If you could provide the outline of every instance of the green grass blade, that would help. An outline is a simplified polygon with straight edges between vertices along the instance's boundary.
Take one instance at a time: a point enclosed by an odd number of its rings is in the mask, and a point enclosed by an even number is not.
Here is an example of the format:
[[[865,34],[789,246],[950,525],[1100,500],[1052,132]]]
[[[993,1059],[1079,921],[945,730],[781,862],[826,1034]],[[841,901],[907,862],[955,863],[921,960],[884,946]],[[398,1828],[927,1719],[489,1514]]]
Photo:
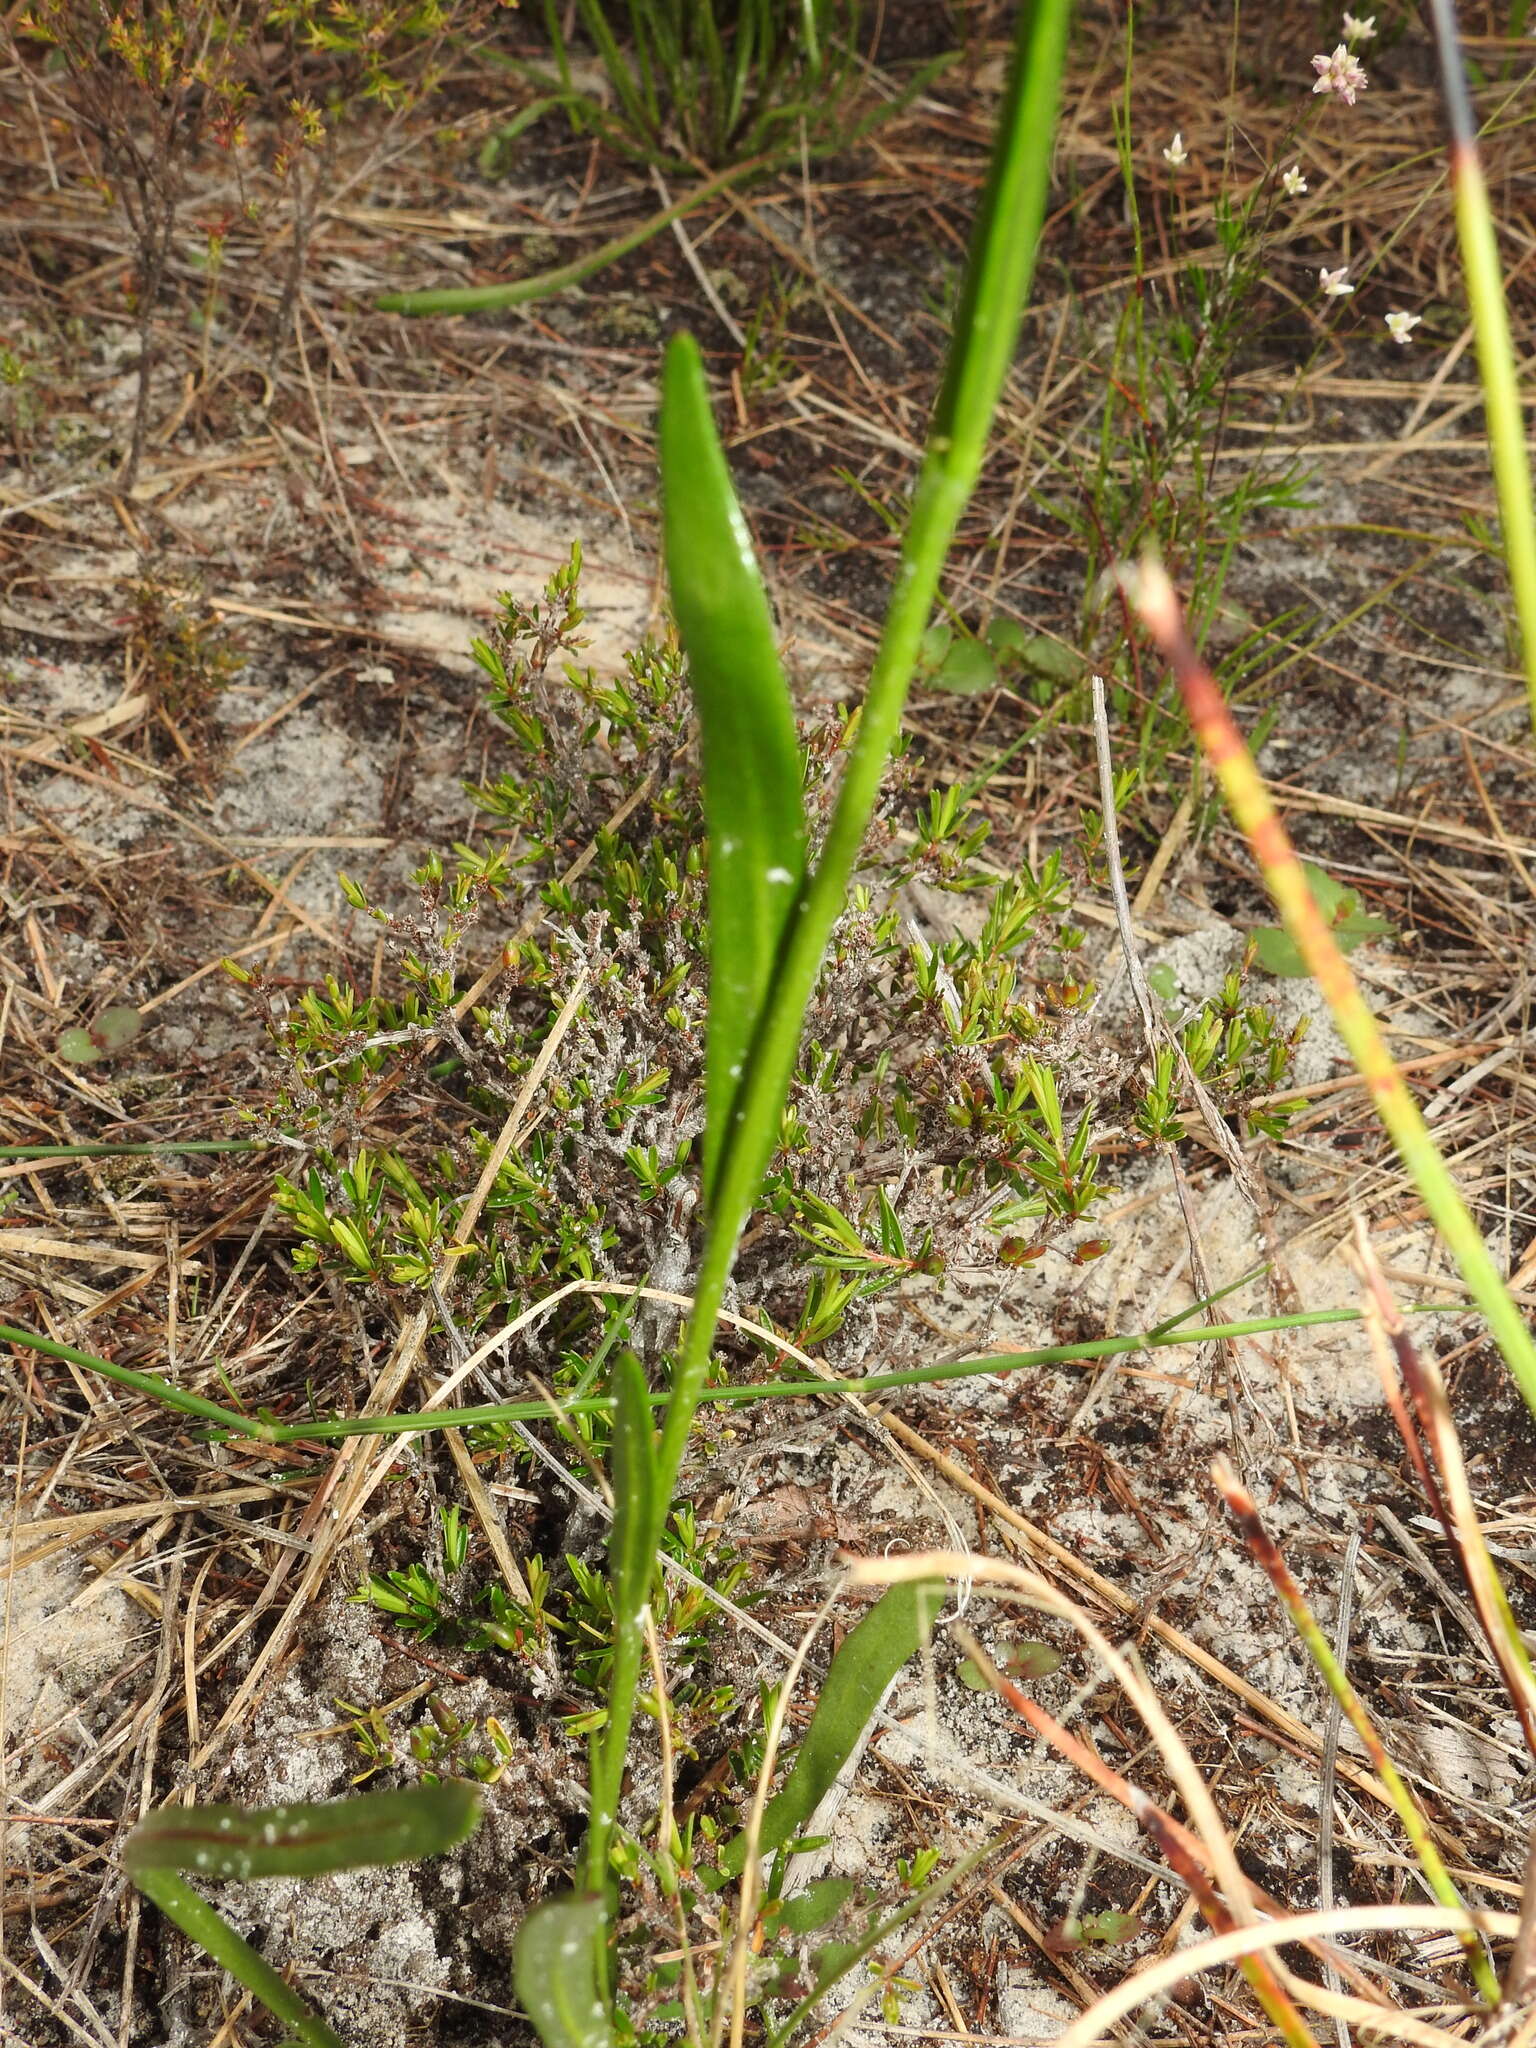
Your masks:
[[[568,264],[505,284],[384,294],[374,301],[375,310],[417,316],[466,313],[507,308],[540,300],[577,284],[626,255],[731,184],[737,183],[777,158],[759,156],[726,169],[657,214]]]
[[[613,1518],[607,1558],[613,1591],[614,1651],[608,1691],[610,1706],[632,1715],[637,1703],[645,1657],[643,1618],[650,1595],[667,1498],[658,1487],[650,1392],[638,1359],[628,1350],[619,1352],[610,1380],[614,1401],[614,1435],[611,1462]],[[589,1798],[594,1812],[615,1813],[621,1793],[624,1761],[598,1740],[591,1747]],[[588,1882],[597,1896],[607,1884],[606,1843],[598,1829],[589,1836]]]
[[[710,978],[706,1078],[705,1201],[712,1208],[752,1039],[805,871],[805,841],[801,764],[790,697],[778,654],[774,624],[752,544],[715,428],[699,350],[690,336],[678,336],[668,348],[664,374],[660,445],[666,562],[672,601],[699,715],[710,870]]]
[[[658,1496],[650,1393],[641,1367],[632,1352],[621,1351],[610,1379],[615,1400],[612,1469],[614,1515],[609,1554],[617,1611],[624,1612],[631,1601],[637,1607],[645,1601],[655,1566],[655,1550],[666,1502]]]
[[[1429,1889],[1444,1906],[1464,1905],[1430,1831],[1430,1824],[1412,1791],[1394,1765],[1368,1713],[1339,1662],[1275,1542],[1266,1530],[1253,1497],[1223,1455],[1217,1457],[1212,1468],[1215,1481],[1253,1557],[1269,1578],[1324,1682],[1358,1737],[1368,1762],[1385,1790],[1409,1840]],[[1483,1997],[1493,2006],[1499,2002],[1499,1987],[1480,1942],[1469,1933],[1462,1942],[1467,1962]]]
[[[255,1948],[234,1930],[213,1907],[172,1871],[157,1869],[139,1872],[134,1879],[140,1891],[185,1935],[275,2015],[305,2048],[346,2048],[346,2044]]]
[[[0,1146],[0,1161],[194,1154],[210,1154],[271,1149],[261,1140],[199,1141],[170,1141],[139,1144],[100,1142],[70,1145]]]
[[[121,1852],[124,1866],[136,1880],[147,1870],[173,1869],[214,1878],[245,1880],[275,1876],[310,1877],[345,1870],[413,1861],[443,1852],[471,1834],[482,1810],[479,1788],[451,1780],[435,1786],[372,1793],[334,1801],[252,1809],[234,1806],[164,1807],[149,1814],[130,1833]]]
[[[1337,1029],[1367,1087],[1369,1097],[1531,1409],[1536,1415],[1536,1340],[1494,1260],[1348,962],[1320,911],[1302,864],[1217,683],[1191,641],[1177,597],[1162,565],[1149,557],[1130,584],[1135,607],[1177,679],[1193,732],[1213,769],[1234,818],[1250,844],[1283,922],[1327,1003]]]
[[[854,1748],[892,1679],[911,1656],[924,1646],[946,1593],[942,1580],[912,1581],[892,1584],[847,1637],[832,1660],[812,1720],[784,1786],[767,1804],[756,1844],[759,1854],[782,1848],[806,1824]],[[745,1862],[749,1842],[745,1834],[733,1838],[720,1853],[719,1868],[725,1879],[740,1875]]]
[[[977,226],[948,369],[937,406],[877,655],[851,744],[836,808],[817,870],[807,883],[804,908],[788,933],[782,962],[745,1073],[728,1157],[717,1187],[718,1237],[707,1255],[702,1300],[724,1284],[737,1235],[756,1197],[778,1130],[781,1110],[797,1054],[804,1013],[819,973],[826,941],[842,908],[895,739],[956,526],[977,480],[995,406],[1016,344],[1044,215],[1070,7],[1067,0],[1036,0],[1021,10],[1013,65]],[[665,1455],[682,1456],[670,1413]],[[722,1262],[717,1275],[708,1274],[709,1259]],[[691,1362],[702,1385],[703,1360]]]
[[[180,1388],[160,1375],[134,1370],[17,1327],[0,1324],[0,1342],[37,1352],[87,1369],[171,1408],[196,1416],[236,1435],[272,1442],[272,1425],[247,1417]]]
[[[1337,1308],[1242,1320],[1184,1331],[1180,1325],[1205,1308],[1199,1301],[1154,1330],[1017,1353],[1004,1353],[854,1378],[766,1380],[703,1389],[700,1403],[736,1406],[767,1399],[795,1399],[887,1391],[973,1376],[1001,1375],[1051,1364],[1095,1361],[1148,1349],[1181,1347],[1283,1331],[1360,1322],[1359,1309]],[[279,1423],[253,1419],[186,1394],[155,1374],[138,1373],[23,1330],[0,1326],[0,1341],[64,1358],[173,1407],[183,1407],[218,1426],[209,1435],[219,1441],[222,1430],[268,1444],[343,1440],[353,1436],[413,1434],[441,1429],[548,1420],[548,1401],[530,1400],[445,1409]],[[607,1413],[614,1405],[612,1395],[576,1395],[560,1403],[564,1414]],[[1432,1314],[1465,1307],[1462,1301],[1415,1304],[1411,1314]],[[659,1408],[671,1397],[664,1392],[647,1392],[647,1404]]]
[[[599,1957],[606,1940],[607,1910],[602,1896],[569,1894],[552,1898],[532,1910],[521,1923],[514,1946],[514,1987],[518,1999],[547,2048],[611,2048],[613,2034],[600,1990]]]

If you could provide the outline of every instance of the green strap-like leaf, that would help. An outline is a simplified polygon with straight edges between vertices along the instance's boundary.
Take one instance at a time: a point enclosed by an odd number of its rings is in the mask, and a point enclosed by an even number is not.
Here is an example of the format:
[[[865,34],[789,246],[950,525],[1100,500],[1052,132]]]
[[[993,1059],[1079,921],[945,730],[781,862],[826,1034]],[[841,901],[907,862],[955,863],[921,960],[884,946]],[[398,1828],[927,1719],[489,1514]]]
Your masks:
[[[802,774],[791,701],[777,651],[774,625],[750,536],[714,425],[699,349],[690,336],[678,336],[666,352],[660,435],[666,565],[675,617],[688,662],[701,731],[705,812],[709,838],[711,974],[706,1069],[705,1201],[712,1202],[747,1054],[806,864]]]
[[[517,1933],[514,1950],[514,1984],[517,1997],[547,2048],[612,2048],[613,2034],[599,1987],[598,1958],[606,1938],[607,1916],[602,1898],[592,1895],[563,1894],[544,1902],[525,1917]]]
[[[147,1870],[177,1870],[215,1878],[243,1880],[274,1876],[302,1877],[415,1860],[443,1852],[465,1838],[478,1822],[482,1798],[477,1787],[451,1780],[436,1786],[368,1794],[330,1802],[249,1809],[234,1806],[164,1807],[151,1813],[129,1834],[122,1851],[123,1864],[135,1878]]]
[[[846,1639],[831,1662],[810,1727],[783,1788],[767,1803],[757,1845],[760,1854],[778,1850],[805,1826],[851,1753],[897,1671],[925,1643],[944,1596],[943,1582],[928,1580],[893,1584]],[[743,1833],[724,1846],[718,1867],[727,1879],[739,1875],[746,1861],[747,1839]]]
[[[615,1400],[612,1466],[614,1509],[609,1551],[615,1614],[622,1619],[638,1613],[645,1602],[656,1561],[656,1550],[665,1503],[657,1499],[655,1443],[649,1392],[642,1368],[633,1353],[622,1349],[615,1360],[610,1383]]]

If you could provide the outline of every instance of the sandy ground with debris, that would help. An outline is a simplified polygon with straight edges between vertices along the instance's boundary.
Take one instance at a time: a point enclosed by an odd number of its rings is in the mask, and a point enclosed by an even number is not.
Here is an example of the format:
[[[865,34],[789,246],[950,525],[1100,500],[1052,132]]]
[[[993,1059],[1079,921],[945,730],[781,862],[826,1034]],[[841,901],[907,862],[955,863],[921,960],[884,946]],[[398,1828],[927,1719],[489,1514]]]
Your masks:
[[[290,993],[332,971],[365,985],[382,970],[372,927],[338,893],[343,868],[378,901],[406,903],[416,860],[471,830],[464,788],[495,755],[470,646],[503,589],[528,599],[580,537],[592,662],[607,668],[660,616],[649,436],[661,320],[709,318],[688,253],[664,238],[629,269],[511,322],[376,331],[381,369],[365,392],[338,340],[321,405],[290,362],[264,414],[243,400],[172,427],[125,499],[61,447],[3,475],[0,1122],[17,1143],[114,1127],[129,1108],[211,1134],[264,1080],[260,1021],[217,967],[232,954]],[[1308,1595],[1331,1622],[1347,1543],[1363,1524],[1352,1663],[1450,1845],[1500,1903],[1515,1889],[1530,1798],[1527,1763],[1480,1646],[1459,1632],[1443,1555],[1404,1484],[1366,1345],[1349,1326],[947,1384],[875,1416],[832,1408],[747,1421],[709,1442],[709,1510],[760,1565],[775,1648],[732,1631],[719,1661],[744,1698],[775,1677],[844,1551],[963,1543],[1037,1562],[1140,1652],[1241,1834],[1251,1874],[1295,1905],[1315,1902],[1324,1698],[1260,1573],[1227,1532],[1206,1478],[1211,1455],[1237,1447]],[[1364,889],[1402,936],[1355,959],[1525,1301],[1535,1287],[1527,1033],[1536,799],[1492,572],[1458,523],[1489,503],[1456,331],[1425,364],[1323,355],[1287,395],[1286,442],[1319,476],[1308,507],[1268,518],[1243,543],[1231,595],[1256,620],[1305,602],[1328,631],[1285,640],[1264,759],[1306,852]],[[182,1787],[259,1802],[344,1792],[361,1760],[338,1701],[418,1716],[427,1682],[466,1720],[502,1713],[534,1679],[498,1666],[434,1673],[348,1598],[387,1519],[433,1486],[429,1461],[405,1454],[406,1487],[368,1512],[283,1662],[201,1776],[188,1763],[251,1669],[254,1635],[214,1663],[291,1534],[261,1468],[194,1456],[140,1404],[48,1367],[19,1457],[2,1669],[8,1878],[21,1911],[67,1946],[99,1905],[90,1989],[11,1940],[45,2001],[9,1986],[22,2039],[198,2040],[213,1981],[174,1938],[150,1958],[105,1844],[116,1822]],[[1013,1850],[901,1997],[901,2026],[1051,2040],[1098,1985],[1189,1929],[1182,1896],[1121,1810],[1027,1738],[1004,1704],[965,1686],[950,1642],[900,1680],[837,1809],[824,1867],[863,1878],[927,1841],[953,1852],[1010,1826]],[[889,261],[935,208],[934,282],[965,208],[913,168],[979,148],[994,85],[890,130],[889,230],[840,190],[812,238],[791,180],[765,210],[854,337],[796,336],[808,384],[746,400],[738,370],[736,455],[806,698],[844,692],[868,649],[890,549],[868,506],[905,490],[942,335]],[[507,1976],[524,1879],[556,1868],[580,1810],[580,1753],[544,1717],[463,1856],[424,1870],[220,1890],[221,1910],[299,1972],[351,2043],[527,2041]],[[0,1191],[0,1314],[162,1369],[277,1356],[292,1307],[264,1187],[242,1181],[210,1222],[192,1175],[5,1169]],[[1457,1287],[1306,983],[1267,989],[1283,1018],[1312,1017],[1297,1076],[1315,1104],[1281,1149],[1258,1148],[1284,1285],[1306,1309],[1353,1303],[1348,1211],[1358,1204],[1404,1296],[1455,1300]],[[1096,1262],[961,1275],[873,1311],[955,1353],[1148,1328],[1194,1299],[1191,1235],[1164,1162],[1125,1155]],[[426,148],[327,216],[314,255],[316,330],[369,289],[440,265],[458,274],[534,219],[579,237],[586,151],[534,183],[449,194]],[[1145,965],[1168,968],[1186,1002],[1213,994],[1263,913],[1245,853],[1219,824],[1194,852],[1171,797],[1147,810],[1138,860],[1169,852],[1163,882],[1136,915]],[[1450,1371],[1474,1476],[1525,1620],[1536,1553],[1536,1435],[1468,1316],[1454,1308],[1415,1327]],[[999,461],[952,578],[959,608],[993,604],[1069,638],[1076,616],[1066,542],[1040,525],[1012,460]],[[991,787],[996,844],[1033,857],[1096,800],[1084,750],[1047,737]],[[1342,1896],[1379,1897],[1396,1881],[1399,1849],[1346,1736],[1334,1809]],[[1184,1148],[1200,1257],[1218,1287],[1251,1270],[1261,1226],[1213,1152]],[[199,696],[169,693],[133,620],[150,576],[239,664]],[[918,692],[908,723],[937,781],[975,772],[1016,709]],[[1008,422],[1016,446],[1072,450],[1079,399],[1033,374],[1057,361],[1051,301],[1032,332]],[[1154,1767],[1117,1697],[1074,1661],[1036,1689],[1131,1777]],[[58,1032],[117,1000],[137,1003],[147,1027],[123,1065],[70,1070],[55,1055]],[[121,327],[95,336],[72,405],[106,443],[134,400]],[[688,246],[743,310],[758,284],[763,239],[730,214]],[[1053,1950],[1049,1931],[1085,1897],[1145,1912],[1146,1931],[1105,1954]],[[1063,134],[1077,176],[1098,177],[1114,150],[1087,66]],[[1133,1029],[1103,905],[1087,928],[1106,1041]],[[1420,148],[1431,95],[1404,56],[1377,147]],[[971,1599],[971,1619],[991,1646],[1060,1626]],[[103,1447],[85,1474],[47,1431],[80,1412]],[[157,412],[171,422],[199,345],[180,336]],[[1441,522],[1430,568],[1400,534],[1404,507]],[[1273,1308],[1275,1282],[1254,1281],[1223,1299],[1233,1319]],[[202,1520],[185,1503],[212,1484],[252,1494]],[[1255,418],[1291,371],[1244,370]],[[982,540],[1017,521],[1016,554],[992,560]],[[597,217],[654,203],[622,183]],[[866,2014],[854,2037],[885,2048],[897,2031]],[[230,1591],[202,1590],[223,1544]],[[1179,2021],[1191,2038],[1215,2013],[1195,2001]],[[125,1957],[142,2004],[122,2011]]]

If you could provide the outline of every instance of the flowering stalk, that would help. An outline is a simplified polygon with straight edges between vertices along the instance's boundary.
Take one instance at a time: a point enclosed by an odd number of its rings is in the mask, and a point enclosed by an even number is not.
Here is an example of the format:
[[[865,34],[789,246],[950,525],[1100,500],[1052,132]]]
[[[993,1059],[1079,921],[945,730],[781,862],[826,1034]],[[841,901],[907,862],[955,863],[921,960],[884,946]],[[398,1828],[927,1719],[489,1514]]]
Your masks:
[[[1450,146],[1449,159],[1457,227],[1482,387],[1491,458],[1499,501],[1504,550],[1520,632],[1523,666],[1533,728],[1536,732],[1536,522],[1516,366],[1493,219],[1477,143],[1477,129],[1459,48],[1452,0],[1431,0]]]
[[[1194,731],[1218,778],[1236,822],[1249,841],[1286,928],[1321,991],[1379,1115],[1531,1409],[1536,1415],[1536,1343],[1494,1262],[1344,956],[1314,898],[1301,862],[1217,685],[1190,640],[1175,593],[1161,564],[1150,558],[1128,578],[1142,620],[1175,672]]]
[[[1267,1575],[1326,1685],[1363,1744],[1371,1765],[1392,1802],[1431,1891],[1442,1904],[1452,1907],[1463,1903],[1430,1834],[1428,1822],[1408,1786],[1394,1766],[1367,1711],[1344,1672],[1276,1544],[1264,1526],[1255,1502],[1224,1456],[1214,1460],[1211,1473],[1253,1557]],[[1462,1938],[1468,1964],[1480,1992],[1490,2006],[1498,2005],[1499,1985],[1480,1943],[1469,1933]]]

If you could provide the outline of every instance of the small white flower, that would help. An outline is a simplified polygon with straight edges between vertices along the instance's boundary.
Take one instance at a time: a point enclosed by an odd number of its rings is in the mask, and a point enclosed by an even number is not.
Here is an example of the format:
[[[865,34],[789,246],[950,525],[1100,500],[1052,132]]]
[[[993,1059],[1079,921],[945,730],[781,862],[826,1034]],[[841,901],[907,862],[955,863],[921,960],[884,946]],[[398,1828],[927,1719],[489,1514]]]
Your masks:
[[[1372,39],[1375,35],[1375,15],[1356,17],[1347,10],[1343,13],[1342,32],[1346,42],[1352,48],[1357,44]]]
[[[1346,105],[1353,106],[1358,93],[1367,89],[1366,72],[1347,45],[1341,42],[1330,55],[1314,55],[1311,61],[1313,69],[1318,75],[1313,87],[1313,93],[1336,92]]]
[[[1421,316],[1403,311],[1390,311],[1385,316],[1385,323],[1393,340],[1400,345],[1407,346],[1412,339],[1412,329],[1421,323]]]
[[[1348,265],[1333,271],[1323,268],[1319,271],[1320,288],[1324,296],[1333,298],[1351,295],[1356,287],[1347,282]]]
[[[1295,198],[1307,193],[1309,188],[1305,178],[1300,171],[1299,164],[1294,164],[1282,174],[1282,186],[1287,197]]]
[[[1188,154],[1180,131],[1176,131],[1170,144],[1164,147],[1162,151],[1163,157],[1170,167],[1177,169],[1183,166],[1188,160]]]

